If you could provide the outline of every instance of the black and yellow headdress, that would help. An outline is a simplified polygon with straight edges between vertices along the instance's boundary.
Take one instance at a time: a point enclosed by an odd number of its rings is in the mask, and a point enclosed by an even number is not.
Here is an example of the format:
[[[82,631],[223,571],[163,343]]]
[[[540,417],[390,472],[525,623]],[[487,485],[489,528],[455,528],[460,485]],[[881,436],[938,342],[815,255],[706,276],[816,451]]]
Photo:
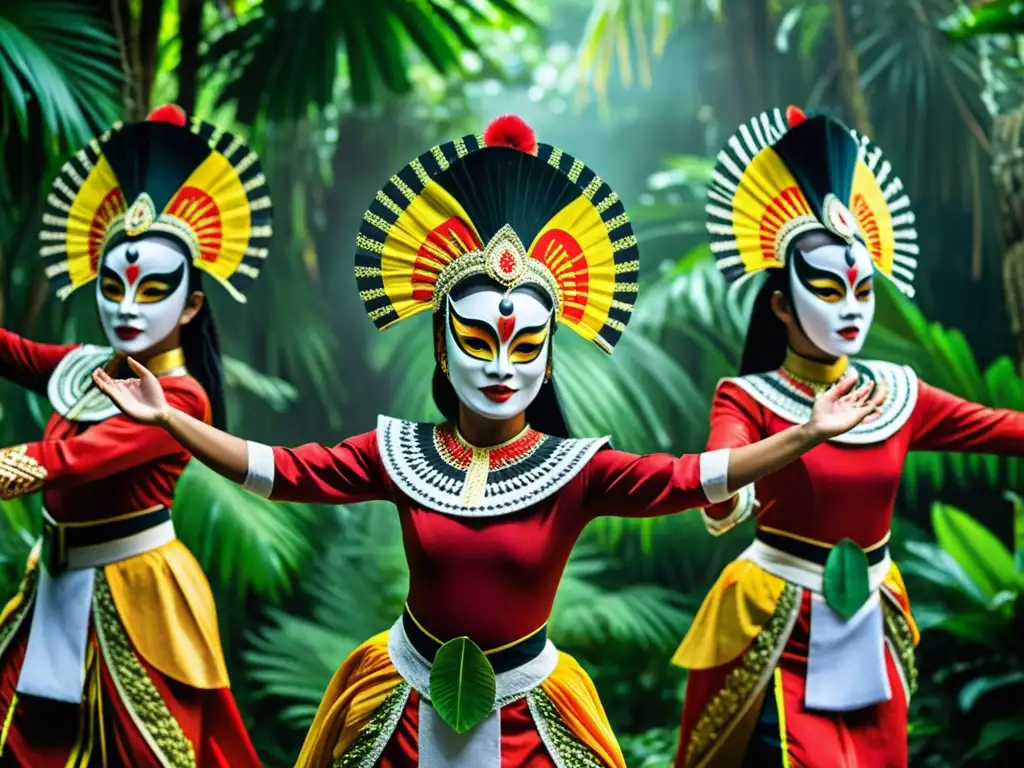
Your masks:
[[[902,184],[877,146],[832,118],[821,115],[806,118],[800,110],[790,106],[785,115],[778,109],[760,115],[741,127],[718,155],[706,206],[708,230],[717,265],[729,281],[735,281],[765,269],[783,267],[790,244],[803,233],[825,229],[851,243],[858,238],[869,251],[877,269],[908,295],[913,295],[912,283],[917,265],[918,249],[914,215]]]
[[[357,241],[355,275],[369,316],[381,330],[422,310],[443,308],[444,298],[457,283],[470,276],[484,274],[508,289],[530,282],[550,295],[557,320],[609,353],[625,330],[637,295],[638,251],[630,223],[617,194],[582,162],[552,146],[536,143],[531,129],[513,115],[496,119],[482,135],[470,135],[433,147],[400,171],[379,191],[365,216]]]
[[[46,272],[61,300],[96,278],[104,253],[123,241],[158,235],[178,241],[190,256],[193,265],[219,281],[235,299],[245,302],[244,290],[258,275],[267,253],[271,230],[271,202],[257,155],[239,138],[194,118],[190,123],[181,109],[169,104],[154,111],[146,121],[124,126],[118,125],[76,153],[62,168],[49,193],[40,238]]]

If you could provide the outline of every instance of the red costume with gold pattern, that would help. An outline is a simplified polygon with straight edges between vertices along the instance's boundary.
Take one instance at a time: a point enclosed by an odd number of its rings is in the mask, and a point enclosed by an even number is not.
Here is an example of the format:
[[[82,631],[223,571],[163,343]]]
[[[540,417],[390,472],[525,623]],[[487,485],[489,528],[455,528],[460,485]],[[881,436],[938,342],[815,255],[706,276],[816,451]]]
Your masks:
[[[182,768],[254,768],[260,764],[230,692],[213,597],[200,565],[175,535],[171,512],[176,484],[190,457],[163,429],[138,426],[119,413],[90,380],[96,366],[128,376],[123,351],[91,345],[39,345],[0,328],[0,376],[49,399],[54,411],[40,440],[0,451],[0,498],[9,499],[40,490],[43,498],[43,537],[31,553],[23,585],[0,615],[0,763],[31,768]],[[115,341],[129,343],[154,330],[177,328],[186,294],[199,288],[197,268],[217,278],[235,294],[258,270],[243,267],[266,243],[269,207],[258,163],[241,141],[197,121],[188,128],[180,111],[166,108],[148,122],[116,128],[76,154],[65,166],[48,198],[41,253],[61,298],[100,276],[96,300],[120,326]],[[214,402],[191,368],[193,348],[181,330],[182,345],[143,358],[176,408],[206,422],[214,420]],[[191,338],[200,340],[210,316],[196,314]],[[110,257],[116,250],[125,269],[118,272]],[[166,263],[177,267],[170,273],[149,266]]]

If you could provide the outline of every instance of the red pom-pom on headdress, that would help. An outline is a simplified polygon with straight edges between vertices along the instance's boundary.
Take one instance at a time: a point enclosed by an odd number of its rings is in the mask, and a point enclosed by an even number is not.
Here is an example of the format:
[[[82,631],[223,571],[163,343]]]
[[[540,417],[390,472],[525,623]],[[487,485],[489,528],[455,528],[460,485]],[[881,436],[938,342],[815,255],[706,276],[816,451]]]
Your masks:
[[[147,121],[169,123],[183,128],[187,122],[187,117],[185,111],[179,106],[172,104],[165,104],[151,111],[147,117]]]
[[[786,108],[786,120],[789,127],[793,128],[802,123],[806,120],[805,113],[798,107],[791,105]]]
[[[513,148],[533,155],[537,155],[538,145],[534,131],[526,122],[516,115],[508,114],[497,117],[491,121],[484,132],[484,141],[487,146],[501,146]]]

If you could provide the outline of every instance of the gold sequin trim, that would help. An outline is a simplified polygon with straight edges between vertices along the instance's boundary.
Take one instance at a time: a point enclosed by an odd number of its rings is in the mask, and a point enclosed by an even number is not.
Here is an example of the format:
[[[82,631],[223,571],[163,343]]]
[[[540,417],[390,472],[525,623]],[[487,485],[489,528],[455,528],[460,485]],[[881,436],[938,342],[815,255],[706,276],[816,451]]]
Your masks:
[[[357,266],[354,268],[355,278],[365,278],[378,277],[382,276],[382,269],[375,267]]]
[[[399,205],[395,202],[381,190],[376,193],[376,200],[382,204],[390,211],[397,216],[400,216],[403,212]]]
[[[629,216],[624,212],[605,222],[605,225],[608,232],[611,232],[624,225],[629,223]]]
[[[371,311],[367,314],[373,322],[374,322],[391,314],[397,314],[392,306],[382,307]]]
[[[634,310],[634,305],[630,303],[626,303],[618,300],[613,300],[611,306],[612,308],[617,309],[621,311],[632,313]]]
[[[570,180],[575,184],[578,180],[580,175],[585,166],[579,159],[574,159],[574,160],[567,175]]]
[[[391,228],[391,224],[379,216],[369,211],[364,214],[364,220],[385,234],[387,234]]]
[[[442,171],[447,170],[449,163],[440,146],[431,147],[431,153]]]
[[[378,254],[383,254],[383,244],[368,237],[362,234],[357,234],[357,247],[366,251]]]
[[[599,202],[596,206],[599,213],[603,213],[617,202],[619,201],[618,195],[613,191]]]
[[[420,182],[424,187],[429,183],[430,178],[420,160],[416,158],[410,165]]]
[[[468,154],[468,150],[465,143],[464,139],[461,137],[454,141],[454,145],[456,152],[458,158],[463,158]]]
[[[416,195],[406,183],[401,178],[396,175],[393,175],[390,180],[410,203],[416,199]]]
[[[631,235],[619,239],[613,242],[613,250],[617,252],[628,248],[637,245],[637,241],[635,235]]]
[[[366,290],[359,292],[360,297],[364,302],[386,297],[386,291],[382,288],[378,288],[374,289]]]
[[[333,761],[333,768],[370,768],[376,764],[399,723],[407,702],[411,689],[408,683],[402,682],[385,698],[372,717],[370,721],[361,731],[354,743],[339,757]]]
[[[102,569],[96,571],[93,601],[94,621],[99,644],[121,700],[143,737],[165,768],[191,768],[197,765],[194,748],[175,719],[136,655],[122,624]]]
[[[537,687],[526,696],[531,715],[545,745],[557,768],[603,768],[603,764],[575,735],[563,721],[556,708],[542,688]]]
[[[563,153],[561,149],[557,148],[553,148],[552,152],[548,159],[548,163],[552,166],[556,168],[560,167],[561,160]]]
[[[727,675],[723,687],[709,701],[702,712],[691,734],[686,755],[686,766],[694,765],[701,761],[721,739],[744,705],[765,683],[773,669],[782,646],[787,640],[798,611],[802,589],[787,583],[780,597],[775,613],[755,639],[738,667]]]
[[[639,260],[632,260],[615,264],[614,269],[614,273],[617,275],[629,272],[638,271],[639,267]]]
[[[615,330],[621,333],[625,331],[626,325],[620,321],[612,318],[608,318],[605,323],[605,327],[610,329]]]
[[[0,450],[0,500],[10,500],[34,492],[42,487],[47,476],[47,470],[43,467],[33,458],[27,455],[25,444],[14,447]]]
[[[912,631],[902,611],[883,600],[883,610],[886,634],[891,640],[896,652],[897,660],[901,667],[911,696],[917,691],[918,673]]]
[[[582,194],[591,201],[603,182],[600,177],[595,175],[583,190]]]
[[[630,293],[638,293],[639,288],[638,283],[632,282],[628,283],[616,283],[614,288],[615,292]]]

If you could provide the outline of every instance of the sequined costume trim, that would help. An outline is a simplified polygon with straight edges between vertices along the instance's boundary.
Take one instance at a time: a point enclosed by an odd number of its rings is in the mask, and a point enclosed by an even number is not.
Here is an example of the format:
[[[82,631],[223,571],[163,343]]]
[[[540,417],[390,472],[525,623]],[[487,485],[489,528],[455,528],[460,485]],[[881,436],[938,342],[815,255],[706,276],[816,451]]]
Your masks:
[[[36,571],[34,567],[26,572],[19,590],[21,597],[21,602],[0,625],[0,657],[1,659],[11,641],[24,621],[35,598],[35,591]]]
[[[892,603],[891,599],[883,599],[882,603],[886,640],[898,669],[903,683],[908,704],[911,697],[917,692],[918,674],[912,631],[901,610]],[[882,590],[884,596],[886,590]]]
[[[403,682],[396,687],[385,699],[352,745],[339,757],[333,761],[333,768],[372,768],[377,762],[398,725],[412,690],[408,683]]]
[[[531,506],[557,492],[576,476],[607,442],[609,438],[567,439],[551,436],[528,429],[506,444],[486,449],[469,446],[448,426],[404,421],[381,416],[378,421],[377,439],[382,462],[390,478],[400,491],[429,509],[455,516],[468,517],[495,516],[513,513]]]
[[[768,683],[799,614],[802,589],[787,583],[780,597],[775,612],[742,658],[739,666],[727,675],[722,689],[712,697],[702,712],[691,735],[686,754],[686,766],[700,766],[726,738],[759,692]]]
[[[880,407],[880,417],[873,421],[859,424],[849,431],[830,440],[834,443],[856,445],[874,444],[885,441],[903,427],[913,413],[918,393],[918,381],[916,373],[909,367],[881,361],[851,361],[850,367],[858,375],[858,386],[868,381],[883,382],[887,388],[887,397]],[[809,421],[816,391],[796,376],[781,369],[772,372],[725,379],[740,388],[757,402],[780,417],[794,424],[802,424]]]
[[[194,748],[173,716],[136,655],[121,622],[108,584],[102,570],[96,570],[93,604],[95,629],[103,656],[122,702],[139,731],[163,768],[194,768],[197,764]]]
[[[0,499],[9,500],[23,496],[35,491],[42,487],[48,473],[46,469],[40,465],[38,461],[27,454],[25,444],[9,448],[0,449]]]
[[[539,687],[532,690],[526,697],[531,714],[542,740],[557,768],[603,768],[601,761],[575,736],[562,720],[554,705],[544,691]]]

